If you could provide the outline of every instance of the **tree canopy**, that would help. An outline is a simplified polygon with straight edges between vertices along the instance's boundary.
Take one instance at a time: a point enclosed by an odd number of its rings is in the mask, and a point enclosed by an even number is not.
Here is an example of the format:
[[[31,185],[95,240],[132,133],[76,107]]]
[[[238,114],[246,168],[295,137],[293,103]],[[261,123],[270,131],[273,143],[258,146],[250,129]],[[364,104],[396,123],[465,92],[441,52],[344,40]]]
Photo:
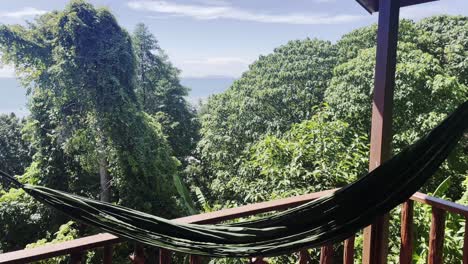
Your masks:
[[[460,104],[468,99],[468,87],[462,82],[465,77],[462,73],[468,67],[443,58],[453,56],[443,54],[451,50],[458,49],[460,40],[454,36],[453,41],[442,41],[446,37],[452,35],[468,25],[466,18],[447,16],[438,16],[415,23],[407,20],[402,21],[401,33],[398,45],[393,118],[393,147],[395,152],[400,150],[422,136],[433,127]],[[335,68],[333,77],[325,94],[325,99],[333,110],[335,118],[348,122],[359,129],[361,133],[369,133],[373,88],[373,82],[375,62],[375,47],[361,49],[353,56],[347,53],[348,59]],[[458,199],[463,191],[462,182],[466,176],[468,156],[459,148],[449,159],[444,168],[426,187],[426,191],[433,191],[438,184],[448,177],[453,175],[453,181],[451,194],[453,199]],[[347,34],[338,43],[341,50],[354,45],[362,45],[369,36],[375,35],[375,28],[371,27]],[[367,30],[367,34],[355,34]],[[437,43],[437,48],[433,47],[433,43]],[[452,67],[458,67],[455,72]],[[460,144],[467,144],[466,140]],[[451,24],[455,26],[446,27]]]
[[[188,89],[180,84],[179,75],[180,71],[171,64],[167,56],[159,46],[155,36],[151,34],[146,26],[140,23],[136,27],[132,36],[136,57],[136,67],[137,71],[135,91],[138,98],[145,112],[152,115],[161,123],[164,132],[168,138],[169,143],[177,157],[182,161],[188,157],[195,146],[198,136],[198,122],[196,118],[195,111],[186,100],[188,93]]]
[[[31,157],[33,153],[33,150],[30,144],[22,138],[22,130],[25,123],[25,119],[20,119],[13,114],[0,114],[0,159],[5,166],[1,168],[6,172],[13,175],[20,175],[24,173],[24,169],[28,166],[31,161]]]
[[[144,24],[138,24],[132,34],[127,33],[108,10],[95,8],[85,1],[73,0],[61,11],[48,12],[25,25],[0,25],[0,53],[3,62],[14,65],[22,85],[28,89],[30,116],[21,120],[13,115],[0,115],[0,169],[17,175],[21,181],[46,186],[112,202],[169,218],[186,213],[195,213],[183,181],[190,181],[203,211],[274,199],[343,186],[367,171],[368,149],[375,62],[376,25],[361,28],[344,35],[335,43],[316,39],[294,40],[259,58],[249,68],[226,92],[208,98],[197,113],[186,100],[189,89],[180,84],[180,71],[172,65],[156,38]],[[427,132],[458,105],[468,99],[468,18],[463,16],[435,16],[417,21],[401,20],[396,73],[393,149],[397,152]],[[0,251],[20,248],[38,238],[51,238],[50,230],[59,230],[54,241],[70,240],[78,232],[68,220],[35,202],[20,189],[1,190],[0,195],[0,233],[5,239],[0,242]],[[468,200],[468,139],[466,135],[458,148],[424,190],[464,203]],[[420,238],[428,232],[424,218],[431,212],[415,208],[417,234]],[[447,243],[453,260],[459,253],[461,236],[456,235]],[[447,229],[455,233],[462,228],[462,220],[450,217]],[[419,259],[426,259],[423,245],[414,249]],[[396,218],[390,232],[397,232]],[[47,240],[40,240],[33,245],[45,244]],[[282,263],[290,261],[285,258],[276,261]]]
[[[307,39],[303,41],[292,41],[276,50],[270,55],[262,56],[250,66],[248,71],[225,92],[221,94],[212,96],[203,107],[201,119],[201,139],[198,145],[199,158],[205,164],[204,171],[210,182],[218,182],[222,184],[238,173],[237,169],[243,153],[257,140],[267,133],[280,134],[289,129],[291,125],[309,118],[313,115],[312,107],[321,103],[324,92],[332,75],[332,70],[336,63],[335,49],[331,43],[324,41]],[[214,190],[213,196],[219,196],[218,190]]]
[[[371,106],[375,60],[376,24],[347,33],[336,44],[315,40],[293,41],[275,50],[272,54],[260,57],[225,93],[211,97],[201,111],[201,139],[198,145],[199,162],[194,172],[207,180],[199,180],[199,184],[207,186],[206,190],[215,191],[212,198],[222,203],[231,199],[242,201],[242,197],[234,194],[246,192],[239,190],[259,184],[259,178],[271,164],[259,164],[255,175],[246,172],[245,165],[252,163],[252,148],[260,149],[264,156],[272,149],[260,148],[259,142],[270,141],[270,147],[290,129],[292,124],[306,122],[315,114],[314,107],[324,102],[329,103],[334,120],[346,123],[356,129],[356,133],[367,137],[370,129]],[[467,99],[468,92],[463,73],[467,66],[461,59],[466,52],[466,17],[439,16],[415,22],[402,19],[400,26],[394,114],[394,148],[397,152],[424,134],[459,104]],[[449,160],[444,169],[427,187],[430,191],[448,176],[454,176],[452,189],[453,199],[459,199],[463,189],[461,183],[466,175],[466,153],[459,149]],[[269,185],[265,192],[275,189],[274,185]],[[245,182],[242,186],[236,186],[235,182]],[[302,130],[305,138],[308,131]],[[323,122],[322,126],[326,127],[328,122]],[[286,164],[293,166],[293,160]],[[366,166],[362,164],[361,173]],[[272,162],[276,159],[270,156]]]
[[[177,170],[178,162],[172,155],[172,151],[163,134],[161,126],[155,119],[143,111],[135,93],[135,58],[130,36],[117,23],[114,17],[105,9],[96,9],[83,1],[73,1],[61,12],[54,12],[43,15],[26,27],[18,26],[1,26],[0,31],[0,48],[5,62],[14,64],[24,83],[28,83],[31,90],[31,119],[28,125],[32,133],[31,137],[44,153],[38,152],[26,173],[26,179],[43,179],[43,184],[49,185],[50,179],[61,177],[59,188],[68,190],[67,182],[75,178],[97,175],[100,168],[106,170],[112,177],[110,184],[114,192],[113,200],[125,205],[161,215],[172,216],[177,213],[177,201],[173,177]]]

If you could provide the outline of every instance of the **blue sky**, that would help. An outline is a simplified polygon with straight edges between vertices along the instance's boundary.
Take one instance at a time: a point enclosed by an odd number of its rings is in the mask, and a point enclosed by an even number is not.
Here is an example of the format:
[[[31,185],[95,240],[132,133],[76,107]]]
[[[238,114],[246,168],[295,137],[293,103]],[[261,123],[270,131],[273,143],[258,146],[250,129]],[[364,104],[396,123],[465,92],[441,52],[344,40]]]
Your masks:
[[[272,52],[274,48],[294,39],[317,38],[335,41],[342,35],[356,28],[375,23],[378,15],[370,15],[353,0],[193,0],[142,1],[138,0],[90,0],[94,5],[108,7],[114,14],[122,26],[131,32],[137,23],[144,22],[159,41],[161,46],[167,53],[170,59],[181,71],[184,78],[215,76],[239,77],[258,56]],[[56,0],[10,0],[0,2],[0,23],[11,24],[22,23],[48,11],[62,9],[68,1]],[[439,14],[455,14],[468,15],[468,0],[443,0],[402,9],[401,17],[418,20],[424,17]],[[0,87],[7,84],[1,80],[14,77],[12,67],[6,66],[0,69]],[[0,98],[5,96],[5,89],[0,89]]]

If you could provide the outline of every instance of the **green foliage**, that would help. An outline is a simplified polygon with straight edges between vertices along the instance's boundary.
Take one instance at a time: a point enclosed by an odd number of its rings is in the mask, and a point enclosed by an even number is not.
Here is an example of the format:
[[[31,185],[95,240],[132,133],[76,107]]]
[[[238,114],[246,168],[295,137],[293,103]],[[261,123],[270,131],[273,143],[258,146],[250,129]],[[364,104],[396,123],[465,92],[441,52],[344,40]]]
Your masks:
[[[425,51],[429,33],[417,29],[416,25],[424,25],[426,21],[422,21],[418,24],[403,22],[406,26],[402,28],[402,35],[406,37],[399,41],[396,75],[396,82],[394,98],[393,125],[394,136],[393,141],[394,150],[398,151],[426,133],[440,121],[458,105],[468,99],[468,87],[460,82],[460,78],[452,75],[445,63],[432,54]],[[343,120],[357,127],[362,132],[367,134],[370,130],[370,120],[373,91],[373,79],[375,55],[375,48],[367,48],[359,51],[354,58],[349,59],[335,68],[334,76],[324,98],[331,106],[337,119]],[[462,192],[461,183],[467,170],[466,155],[462,153],[462,148],[458,148],[451,156],[439,174],[426,185],[425,190],[432,190],[444,179],[448,176],[452,176],[454,183],[451,188],[450,196],[455,199],[459,198]],[[410,34],[421,34],[425,36],[420,42],[406,43],[416,38],[410,38]],[[353,39],[346,44],[361,42]],[[445,17],[439,18],[449,20],[457,18]],[[355,38],[360,38],[356,35],[350,34]]]
[[[143,111],[135,93],[135,77],[136,61],[130,35],[118,25],[111,13],[105,9],[97,9],[83,1],[72,1],[63,11],[47,13],[26,26],[0,26],[0,47],[3,62],[14,64],[23,84],[29,88],[31,116],[24,127],[24,138],[37,150],[29,167],[21,178],[23,182],[38,184],[95,198],[99,197],[98,179],[101,169],[109,173],[112,192],[111,200],[120,204],[166,217],[174,217],[183,213],[183,202],[177,198],[177,191],[174,181],[180,163],[176,160],[157,120]],[[42,226],[40,230],[53,230],[68,220],[62,216],[50,214],[51,221],[48,226]],[[16,212],[20,208],[5,205],[1,213],[16,214],[22,218],[15,221],[25,226],[28,220],[27,216]],[[40,238],[35,231],[23,238],[34,239]],[[8,221],[2,222],[2,229],[7,230],[7,225]],[[35,211],[35,207],[23,210],[29,212]]]
[[[35,158],[39,175],[48,170],[57,170],[65,166],[56,163],[67,164],[67,158],[75,167],[71,170],[66,168],[59,172],[50,173],[44,180],[49,181],[54,177],[65,177],[65,180],[57,180],[64,185],[61,189],[67,189],[67,184],[72,178],[70,172],[79,177],[83,175],[96,175],[100,160],[105,159],[109,165],[106,169],[114,177],[111,184],[115,194],[115,200],[125,205],[166,216],[172,216],[178,212],[174,208],[176,190],[172,181],[178,163],[171,155],[171,150],[162,134],[161,127],[154,118],[142,112],[134,91],[135,59],[130,37],[117,23],[114,17],[106,9],[94,9],[91,5],[81,1],[72,1],[63,12],[50,13],[41,17],[27,28],[15,27],[2,27],[3,34],[10,33],[17,37],[4,38],[1,45],[7,61],[15,64],[23,74],[25,80],[34,80],[32,115],[32,128],[36,141],[46,140],[39,147],[47,152]],[[10,48],[21,44],[18,39],[26,39],[38,45],[32,50],[43,49],[45,54]],[[20,66],[28,62],[25,58],[30,58],[37,64],[29,65],[27,72]],[[51,127],[44,131],[46,125]],[[50,166],[45,164],[55,162]]]
[[[247,203],[251,203],[294,196],[343,186],[353,181],[366,170],[368,153],[366,138],[356,134],[348,124],[340,121],[333,121],[329,112],[325,109],[315,115],[310,119],[295,125],[280,137],[268,136],[254,144],[242,164],[238,174],[227,179],[217,186],[215,181],[211,187],[216,192],[221,192],[226,189],[232,192],[231,197],[235,200],[240,200]]]
[[[433,55],[443,64],[446,71],[452,76],[457,77],[459,81],[465,85],[468,85],[468,17],[464,16],[454,16],[443,15],[439,16],[435,16],[424,19],[416,23],[415,27],[421,32],[423,32],[419,38],[421,49]]]
[[[25,194],[24,190],[10,189],[8,192],[4,191],[0,191],[0,237],[2,238],[0,241],[0,252],[5,252],[22,249],[30,240],[32,238],[42,237],[45,236],[47,231],[50,227],[50,210],[40,203],[36,201],[31,197]]]
[[[24,86],[28,88],[31,115],[25,123],[12,116],[0,116],[0,159],[8,162],[8,172],[19,174],[22,182],[39,184],[96,198],[100,196],[97,181],[101,169],[111,174],[112,202],[167,217],[196,212],[181,176],[189,175],[194,195],[205,212],[343,186],[365,173],[367,164],[375,54],[376,25],[365,27],[346,34],[335,44],[318,40],[292,41],[278,48],[271,55],[262,56],[224,93],[211,97],[200,111],[201,131],[195,154],[191,157],[194,146],[198,139],[198,124],[194,112],[184,98],[189,91],[179,82],[179,71],[170,63],[154,37],[143,24],[138,25],[132,37],[120,27],[108,10],[95,8],[83,1],[73,1],[62,11],[45,14],[26,26],[0,26],[0,48],[3,62],[14,64]],[[401,20],[400,27],[394,113],[394,148],[397,152],[424,134],[460,103],[468,99],[468,17],[437,16],[416,22]],[[40,237],[46,237],[29,246],[65,241],[77,237],[78,231],[69,223],[61,227],[53,239],[45,230],[55,230],[68,220],[54,214],[20,190],[13,189],[0,192],[0,235],[5,238],[0,241],[0,251],[17,249]],[[464,137],[460,146],[444,165],[441,171],[425,188],[440,196],[467,204],[468,171],[468,137]],[[447,263],[456,263],[460,258],[464,226],[460,217],[449,214],[446,229],[445,255]],[[417,205],[415,209],[416,245],[414,259],[415,263],[424,263],[427,258],[427,241],[431,208]],[[390,263],[398,263],[399,209],[392,211]],[[296,255],[270,259],[271,263],[290,263],[298,259]],[[180,163],[173,155],[189,165],[182,174]],[[234,263],[242,260],[212,260],[217,263]],[[358,236],[356,250],[359,257],[362,240]],[[318,107],[327,101],[331,107]],[[31,148],[36,151],[30,160]]]
[[[180,71],[171,64],[167,56],[159,46],[156,39],[144,24],[137,24],[132,39],[136,57],[136,67],[137,71],[136,80],[135,91],[144,111],[155,116],[158,121],[163,125],[163,132],[167,135],[169,143],[177,157],[183,161],[189,156],[195,145],[198,138],[198,123],[195,117],[195,112],[188,103],[185,98],[188,94],[188,89],[180,84],[179,75]]]
[[[9,115],[3,114],[0,115],[0,161],[1,159],[0,169],[12,175],[21,175],[24,171],[31,161],[31,157],[33,151],[30,145],[22,138],[21,131],[25,123],[25,119],[19,119],[13,113]]]
[[[52,245],[54,244],[72,240],[78,238],[78,230],[74,227],[75,223],[72,221],[67,222],[67,223],[60,226],[58,231],[54,235],[55,237],[49,241],[45,238],[29,244],[25,246],[27,249],[34,248],[46,245]],[[37,262],[39,264],[48,264],[69,263],[68,256],[60,256],[62,257],[57,257]]]
[[[321,55],[327,54],[328,64],[322,60],[322,67],[312,64],[322,57],[313,53],[310,47],[321,42],[308,40],[292,42],[259,59],[227,92],[212,97],[201,109],[202,137],[198,146],[198,156],[188,170],[200,188],[193,188],[205,210],[272,199],[325,189],[349,183],[366,170],[368,137],[369,136],[375,61],[376,24],[347,33],[334,45],[322,45]],[[423,135],[439,122],[458,105],[468,99],[467,76],[467,17],[437,16],[418,21],[402,20],[400,25],[395,94],[393,148],[397,152]],[[458,200],[466,188],[461,182],[467,178],[468,164],[468,136],[464,136],[460,145],[449,158],[437,175],[424,187],[423,191],[436,190],[433,194],[450,200]],[[414,261],[424,264],[427,259],[427,245],[431,208],[417,205],[415,209],[416,242]],[[463,218],[449,214],[446,229],[447,236],[444,250],[447,263],[456,263],[460,259],[463,228]],[[390,263],[398,263],[400,211],[396,209],[392,213]],[[316,107],[324,101],[330,104],[329,109],[316,115]],[[356,252],[359,259],[362,246],[362,237],[356,239]],[[301,85],[297,83],[311,83],[319,78],[326,85]],[[467,190],[459,202],[466,203],[468,195]],[[215,263],[235,263],[235,260],[220,260]],[[301,95],[302,90],[310,96],[307,101]],[[280,264],[294,261],[272,259]],[[320,142],[328,147],[322,150]],[[209,196],[201,196],[201,191]]]
[[[414,227],[414,242],[413,263],[423,264],[427,263],[429,246],[430,221],[432,214],[432,207],[415,202],[414,205],[414,215],[413,219]],[[459,215],[448,213],[446,218],[444,246],[443,252],[444,258],[444,263],[459,263],[462,258],[462,252],[464,236],[464,226],[465,218]],[[389,263],[399,263],[401,212],[401,207],[398,207],[390,213],[390,246]],[[439,185],[434,193],[428,194],[446,199],[450,199],[445,195],[449,192],[448,186],[451,178],[448,178]]]
[[[225,93],[211,97],[205,106],[201,118],[201,139],[198,145],[198,151],[203,173],[211,181],[219,181],[222,185],[224,180],[237,174],[242,155],[253,144],[267,134],[278,135],[289,129],[292,124],[297,123],[309,118],[313,115],[313,107],[322,101],[323,94],[332,75],[332,70],[336,63],[335,50],[330,42],[307,39],[303,41],[291,41],[286,45],[276,49],[272,54],[260,57],[241,78],[234,83]],[[223,196],[215,190],[211,195],[222,200],[229,200],[230,196]]]

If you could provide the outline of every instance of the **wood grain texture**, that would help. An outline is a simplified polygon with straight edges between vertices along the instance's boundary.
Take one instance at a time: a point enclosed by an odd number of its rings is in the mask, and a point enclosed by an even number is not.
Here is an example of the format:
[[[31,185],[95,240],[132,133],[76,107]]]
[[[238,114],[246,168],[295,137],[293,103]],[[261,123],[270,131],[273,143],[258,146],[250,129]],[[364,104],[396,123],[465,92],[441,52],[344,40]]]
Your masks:
[[[468,219],[466,216],[465,218],[465,231],[464,236],[463,253],[463,264],[468,264]]]
[[[344,241],[343,258],[343,264],[354,264],[355,242],[355,236],[352,236]]]
[[[432,213],[431,225],[429,237],[429,245],[428,264],[443,264],[443,247],[445,231],[445,219],[446,213],[443,209],[433,208]]]
[[[171,252],[168,250],[164,249],[160,249],[159,252],[159,264],[171,264]]]
[[[327,245],[322,247],[321,246],[320,264],[333,264],[334,252],[334,250],[333,245]]]
[[[412,262],[413,249],[414,239],[414,225],[413,221],[414,209],[414,201],[410,200],[402,204],[401,217],[401,239],[400,260],[400,264],[411,264]]]
[[[374,83],[374,94],[372,108],[372,116],[369,169],[371,171],[390,158],[391,152],[392,127],[393,98],[395,82],[396,60],[399,22],[399,16],[400,0],[379,0],[379,12],[377,38],[376,61]],[[363,256],[363,264],[384,264],[387,262],[388,246],[388,215],[377,217],[372,225],[364,229]]]

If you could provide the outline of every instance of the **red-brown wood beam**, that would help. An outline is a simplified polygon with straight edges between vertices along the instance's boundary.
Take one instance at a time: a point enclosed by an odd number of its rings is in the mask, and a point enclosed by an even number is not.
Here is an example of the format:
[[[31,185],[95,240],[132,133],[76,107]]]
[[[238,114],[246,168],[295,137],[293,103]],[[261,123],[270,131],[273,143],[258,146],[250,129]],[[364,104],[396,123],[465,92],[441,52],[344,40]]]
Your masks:
[[[134,247],[134,251],[129,257],[130,260],[132,264],[144,264],[146,259],[145,256],[143,244],[136,242],[135,241]]]
[[[192,264],[202,264],[202,258],[199,256],[194,255],[190,255],[189,259],[189,263]]]
[[[343,258],[343,264],[353,264],[354,262],[354,257],[355,237],[353,234],[353,236],[349,238],[344,241]]]
[[[432,215],[430,232],[429,237],[429,247],[428,264],[443,264],[443,249],[445,226],[445,219],[446,213],[443,209],[432,208]]]
[[[112,264],[113,250],[113,246],[111,245],[107,245],[103,247],[103,264]]]
[[[468,264],[468,219],[466,216],[465,218],[465,230],[464,237],[463,254],[463,264]]]
[[[376,63],[375,69],[374,92],[372,111],[371,140],[369,170],[371,171],[377,167],[386,160],[390,158],[391,153],[392,125],[393,96],[395,80],[396,58],[399,20],[399,12],[400,0],[379,0],[379,14],[377,38]],[[388,215],[384,215],[376,218],[373,224],[364,230],[363,258],[363,264],[382,264],[386,263],[388,251]]]
[[[321,248],[320,263],[321,264],[332,264],[333,262],[334,253],[334,249],[333,245],[326,245]]]
[[[82,263],[83,255],[84,255],[83,252],[74,252],[70,254],[70,264],[80,264]]]
[[[414,227],[413,219],[414,209],[414,202],[411,200],[409,200],[402,205],[401,220],[401,239],[400,260],[400,264],[411,264],[412,262],[413,249],[414,237],[413,233]]]
[[[304,249],[299,252],[299,264],[306,264],[310,263],[310,255],[307,249]]]
[[[171,252],[168,250],[164,249],[160,249],[159,252],[159,264],[171,264]]]

